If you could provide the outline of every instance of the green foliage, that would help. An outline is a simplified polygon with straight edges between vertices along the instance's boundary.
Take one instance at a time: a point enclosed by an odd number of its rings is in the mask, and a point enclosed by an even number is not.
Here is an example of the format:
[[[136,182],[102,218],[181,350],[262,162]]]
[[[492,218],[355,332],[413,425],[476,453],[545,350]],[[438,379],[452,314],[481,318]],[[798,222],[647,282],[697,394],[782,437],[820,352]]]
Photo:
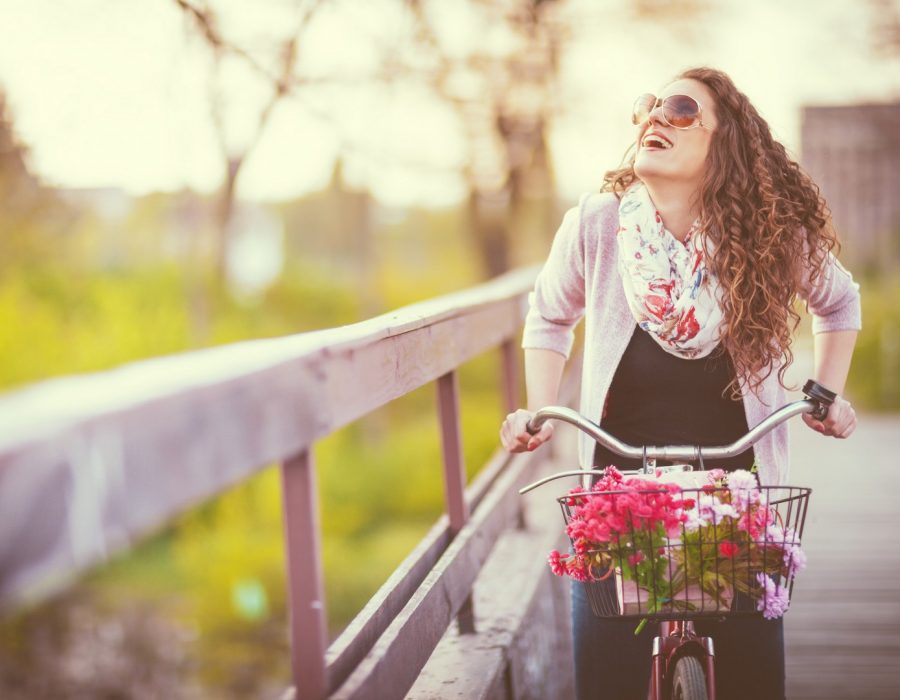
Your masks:
[[[181,275],[172,267],[126,275],[107,274],[96,275],[57,266],[12,270],[0,280],[0,387],[7,387],[55,375],[96,370],[134,359],[174,352],[187,347],[189,338]]]
[[[426,386],[319,442],[316,452],[320,486],[326,584],[330,625],[335,632],[347,623],[433,524],[444,508],[441,444],[434,386]],[[502,414],[490,371],[498,365],[496,358],[487,354],[461,368],[460,380],[463,450],[468,477],[473,476],[497,447],[497,434]],[[359,557],[367,564],[350,572]]]
[[[0,389],[53,376],[99,370],[138,359],[183,351],[193,347],[288,334],[357,320],[358,303],[351,290],[335,284],[313,268],[295,267],[257,300],[238,301],[207,281],[192,279],[173,264],[125,271],[88,271],[53,264],[12,270],[0,279]]]
[[[269,674],[286,671],[288,655],[287,633],[284,624],[287,610],[279,469],[271,468],[218,497],[206,507],[187,513],[172,527],[170,538],[172,561],[171,573],[181,585],[177,613],[188,627],[196,630],[198,670],[206,683],[215,687],[227,684],[234,664],[250,664]],[[269,638],[266,649],[254,648],[247,642],[260,634]]]
[[[862,304],[862,327],[855,350],[847,387],[848,393],[859,406],[872,410],[900,411],[900,308],[896,302],[900,297],[900,279],[875,279],[861,284]]]

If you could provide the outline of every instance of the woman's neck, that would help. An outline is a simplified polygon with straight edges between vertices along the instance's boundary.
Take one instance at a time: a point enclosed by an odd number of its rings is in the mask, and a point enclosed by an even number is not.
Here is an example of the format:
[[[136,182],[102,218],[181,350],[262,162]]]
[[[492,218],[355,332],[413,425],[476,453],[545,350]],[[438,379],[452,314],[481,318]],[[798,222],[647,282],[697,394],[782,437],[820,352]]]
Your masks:
[[[661,217],[664,226],[679,242],[684,240],[697,216],[697,212],[694,203],[697,191],[693,185],[683,187],[678,183],[667,183],[663,186],[645,183],[650,197]]]

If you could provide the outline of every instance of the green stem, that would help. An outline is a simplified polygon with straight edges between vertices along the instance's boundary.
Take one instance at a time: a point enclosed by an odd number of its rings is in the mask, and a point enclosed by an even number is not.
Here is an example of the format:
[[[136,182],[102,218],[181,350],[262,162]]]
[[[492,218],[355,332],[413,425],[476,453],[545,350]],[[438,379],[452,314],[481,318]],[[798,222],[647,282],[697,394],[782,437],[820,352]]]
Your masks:
[[[647,624],[649,619],[643,618],[635,629],[633,634],[637,637]]]

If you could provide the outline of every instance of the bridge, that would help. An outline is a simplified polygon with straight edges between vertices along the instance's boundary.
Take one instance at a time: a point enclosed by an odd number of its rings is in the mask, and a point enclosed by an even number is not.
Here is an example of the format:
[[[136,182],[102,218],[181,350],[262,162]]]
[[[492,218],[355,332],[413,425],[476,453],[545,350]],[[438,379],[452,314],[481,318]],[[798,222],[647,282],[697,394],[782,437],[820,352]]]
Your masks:
[[[458,367],[479,354],[498,351],[503,367],[497,390],[509,410],[520,405],[519,335],[536,268],[511,273],[484,285],[404,308],[355,325],[275,339],[252,341],[136,363],[105,372],[44,382],[0,398],[0,614],[45,599],[73,584],[77,577],[189,509],[276,462],[281,466],[293,679],[285,680],[284,700],[424,698],[566,698],[572,695],[567,583],[551,575],[544,561],[548,549],[563,546],[560,513],[548,490],[519,497],[516,490],[539,475],[574,466],[574,434],[564,425],[550,445],[533,453],[510,456],[498,450],[467,487],[462,462]],[[789,698],[893,698],[900,683],[900,598],[896,595],[900,556],[891,541],[900,478],[892,463],[900,445],[900,421],[895,417],[863,416],[857,433],[848,441],[826,440],[798,423],[793,428],[793,482],[814,487],[805,540],[810,565],[797,581],[792,609],[786,618]],[[446,512],[337,639],[327,644],[314,452],[316,441],[405,394],[434,383],[441,431]],[[560,403],[576,404],[578,372],[566,376]]]

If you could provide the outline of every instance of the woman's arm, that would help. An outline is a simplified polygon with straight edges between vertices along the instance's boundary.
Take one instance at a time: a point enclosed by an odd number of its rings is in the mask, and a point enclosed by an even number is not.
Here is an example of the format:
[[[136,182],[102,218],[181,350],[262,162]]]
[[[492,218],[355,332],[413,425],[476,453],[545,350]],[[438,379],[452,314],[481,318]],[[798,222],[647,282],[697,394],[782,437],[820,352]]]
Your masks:
[[[857,330],[844,330],[814,334],[814,379],[819,383],[838,394],[843,393],[849,370],[852,356],[858,334]]]
[[[555,351],[545,349],[529,348],[524,351],[525,355],[525,366],[527,397],[527,404],[530,411],[535,411],[549,405],[555,405],[558,400],[558,393],[566,360],[565,356]]]
[[[526,425],[537,409],[556,404],[563,370],[574,340],[574,329],[583,316],[585,309],[585,248],[581,223],[581,208],[586,196],[582,196],[578,206],[568,210],[555,236],[548,258],[536,280],[534,290],[529,296],[529,310],[526,316],[522,344],[525,354],[525,368],[529,410],[521,409],[509,414],[500,429],[500,438],[504,448],[511,453],[534,449],[551,438],[553,433],[552,423],[548,421],[534,437],[527,432]]]
[[[814,380],[838,394],[824,421],[819,421],[804,413],[803,418],[809,427],[825,435],[841,438],[849,437],[855,429],[857,421],[855,412],[850,403],[842,397],[858,332],[854,330],[842,330],[814,334]]]
[[[553,436],[553,425],[551,420],[544,424],[539,432],[534,435],[528,433],[526,427],[527,423],[538,409],[558,403],[558,394],[566,358],[562,353],[551,350],[528,347],[525,351],[525,369],[528,405],[528,410],[521,409],[509,414],[501,427],[500,438],[504,448],[510,452],[520,452],[534,450]]]

